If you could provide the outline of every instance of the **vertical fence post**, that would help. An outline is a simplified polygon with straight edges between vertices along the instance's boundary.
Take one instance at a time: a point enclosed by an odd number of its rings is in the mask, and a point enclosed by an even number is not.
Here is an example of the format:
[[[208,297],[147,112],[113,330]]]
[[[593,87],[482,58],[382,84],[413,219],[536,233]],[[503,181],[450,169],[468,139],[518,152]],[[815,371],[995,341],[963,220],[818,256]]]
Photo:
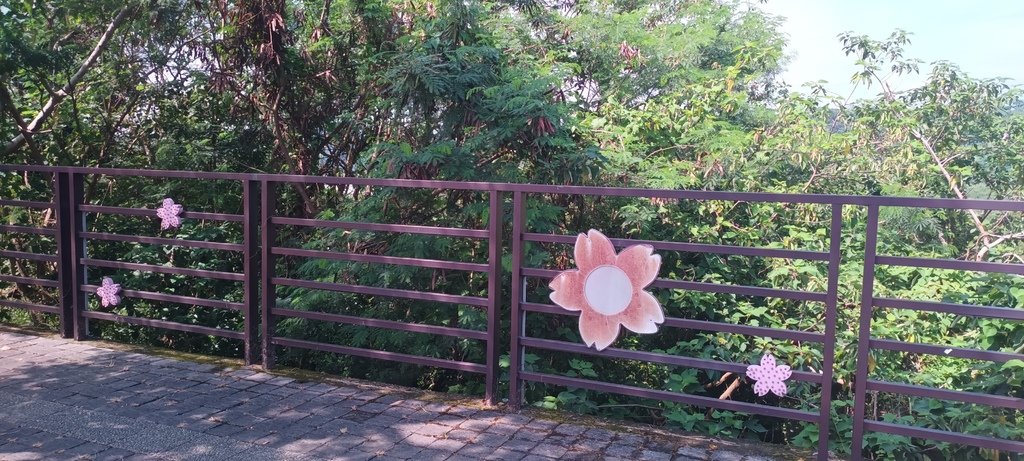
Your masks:
[[[259,324],[258,320],[259,308],[258,304],[259,300],[260,244],[257,233],[260,225],[259,218],[259,210],[261,202],[259,182],[252,180],[246,180],[242,182],[243,188],[243,211],[244,215],[243,232],[244,259],[243,268],[245,277],[244,282],[244,357],[246,365],[250,365],[261,362],[260,357]]]
[[[869,205],[868,212],[864,258],[864,264],[860,311],[859,318],[859,331],[857,347],[857,357],[855,381],[855,396],[851,457],[854,461],[863,459],[864,424],[866,415],[866,388],[869,372],[868,366],[870,350],[871,322],[873,306],[873,288],[875,273],[879,211],[879,205]]]
[[[834,369],[838,299],[838,282],[841,260],[841,242],[843,203],[834,203],[830,206],[831,212],[831,219],[827,285],[825,309],[825,325],[823,351],[822,378],[822,392],[820,409],[818,454],[816,458],[820,461],[829,461],[829,455],[832,388]]]
[[[488,304],[486,358],[487,367],[485,389],[485,400],[487,405],[494,405],[498,398],[499,358],[498,354],[499,318],[501,303],[502,277],[502,249],[503,195],[500,191],[492,190],[488,193],[490,201],[488,231],[489,258],[488,277]]]
[[[73,260],[71,252],[71,238],[74,228],[72,213],[67,206],[70,188],[68,174],[56,172],[53,175],[53,204],[56,221],[57,232],[56,237],[58,262],[57,267],[58,286],[60,307],[60,335],[64,338],[70,338],[74,336],[74,324],[73,293],[75,289],[72,268]]]
[[[523,365],[523,350],[520,344],[520,337],[525,334],[525,317],[521,311],[520,305],[524,300],[525,292],[521,270],[523,251],[523,244],[525,201],[522,191],[516,190],[513,196],[513,221],[512,244],[511,283],[511,314],[509,404],[514,411],[520,410],[523,403],[523,395],[522,384],[519,375]]]
[[[276,207],[276,183],[265,180],[260,183],[260,217],[261,245],[260,253],[261,267],[259,272],[260,286],[262,354],[263,367],[270,370],[274,365],[274,347],[272,342],[275,325],[273,314],[276,298],[276,291],[272,282],[275,264],[272,249],[276,239],[275,227],[272,221]]]
[[[82,315],[87,301],[80,287],[85,283],[85,270],[80,261],[84,254],[84,242],[79,233],[83,226],[82,215],[78,210],[78,205],[84,200],[82,178],[80,174],[69,172],[56,172],[55,177],[55,190],[54,201],[57,218],[58,278],[61,311],[60,320],[61,336],[82,340],[87,338],[87,321]]]

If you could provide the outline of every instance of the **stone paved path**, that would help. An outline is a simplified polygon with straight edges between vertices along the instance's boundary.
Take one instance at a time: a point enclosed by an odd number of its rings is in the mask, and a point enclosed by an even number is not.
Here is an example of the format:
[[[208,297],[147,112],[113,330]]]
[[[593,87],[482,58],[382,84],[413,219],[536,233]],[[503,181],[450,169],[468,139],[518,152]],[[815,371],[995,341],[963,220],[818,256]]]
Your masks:
[[[210,365],[95,347],[94,343],[28,335],[0,330],[0,460],[68,459],[265,460],[459,460],[482,459],[518,460],[585,459],[757,461],[772,460],[752,447],[708,438],[666,437],[609,430],[595,426],[560,423],[538,417],[411,397],[384,386],[338,385],[300,381],[246,369],[224,369]],[[779,459],[798,459],[785,455]]]

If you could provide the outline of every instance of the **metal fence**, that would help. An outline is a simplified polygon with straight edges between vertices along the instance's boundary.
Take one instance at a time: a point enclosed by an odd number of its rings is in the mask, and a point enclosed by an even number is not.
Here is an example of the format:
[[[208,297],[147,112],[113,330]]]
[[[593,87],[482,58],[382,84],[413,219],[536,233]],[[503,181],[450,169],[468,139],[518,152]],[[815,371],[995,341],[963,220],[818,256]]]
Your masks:
[[[878,255],[879,208],[887,207],[1024,212],[1023,202],[867,196],[837,196],[461,182],[319,177],[284,175],[0,165],[0,171],[52,175],[52,199],[49,203],[0,197],[0,208],[51,209],[56,217],[55,229],[0,224],[0,233],[20,233],[56,237],[56,255],[0,250],[0,257],[56,264],[56,280],[0,274],[0,282],[34,285],[58,290],[59,305],[50,306],[0,299],[0,305],[58,315],[62,336],[86,339],[88,319],[176,330],[244,341],[245,363],[274,366],[274,346],[306,349],[483,374],[487,403],[499,401],[499,353],[510,354],[508,396],[513,409],[523,404],[523,384],[532,382],[774,417],[819,425],[819,434],[830,434],[835,357],[844,208],[865,207],[867,214],[859,336],[854,380],[853,457],[860,460],[865,431],[870,431],[1013,452],[1024,452],[1024,442],[893,423],[867,418],[866,395],[876,392],[1024,410],[1024,398],[956,391],[872,379],[868,363],[871,349],[999,362],[1024,359],[1024,354],[872,338],[872,313],[877,309],[905,309],[1019,321],[1024,320],[1024,310],[874,296],[876,266],[887,265],[1024,275],[1024,265]],[[572,245],[575,236],[532,232],[527,226],[530,196],[644,197],[665,200],[808,204],[826,208],[830,216],[827,251],[821,251],[611,238],[616,248],[643,242],[660,251],[814,261],[827,265],[827,287],[821,292],[657,278],[651,288],[788,299],[820,305],[824,323],[820,331],[774,328],[673,317],[666,318],[662,328],[694,330],[820,344],[822,372],[794,370],[793,380],[823,386],[815,412],[527,370],[523,360],[527,350],[540,350],[742,374],[747,364],[622,348],[609,348],[599,352],[578,343],[539,338],[527,331],[527,315],[571,316],[575,314],[551,304],[528,301],[527,281],[548,280],[558,272],[546,267],[527,267],[524,260],[527,244]],[[83,180],[90,175],[237,182],[242,194],[242,211],[233,213],[186,211],[182,217],[241,224],[242,242],[195,241],[88,231],[85,223],[90,215],[153,216],[153,210],[94,205],[83,201]],[[278,212],[277,201],[283,184],[469,191],[486,196],[487,228],[467,228],[295,218]],[[244,297],[241,302],[124,289],[127,297],[238,311],[245,320],[241,331],[87,310],[87,295],[98,288],[85,280],[87,267],[173,274],[241,283]],[[456,295],[424,289],[411,290],[306,280],[282,275],[274,263],[289,256],[483,273],[487,278],[487,296]],[[279,244],[276,230],[284,226],[440,236],[487,241],[487,263],[440,260],[296,248]],[[479,330],[294,309],[275,305],[277,286],[456,304],[486,311],[486,329]],[[352,347],[277,336],[274,323],[286,317],[484,341],[486,353],[482,363]],[[242,254],[241,270],[225,271],[92,259],[85,253],[87,242],[112,241],[199,248]],[[511,298],[506,305],[501,299],[504,256],[511,256]],[[819,437],[819,459],[827,459],[829,438]],[[501,315],[510,315],[512,332],[500,329]],[[511,243],[501,241],[510,230]]]

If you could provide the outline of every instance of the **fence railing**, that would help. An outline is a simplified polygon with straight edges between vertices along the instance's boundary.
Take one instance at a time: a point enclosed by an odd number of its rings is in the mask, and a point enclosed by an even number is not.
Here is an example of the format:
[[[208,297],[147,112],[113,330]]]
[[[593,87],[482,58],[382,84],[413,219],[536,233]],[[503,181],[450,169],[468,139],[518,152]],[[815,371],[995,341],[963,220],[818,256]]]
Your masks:
[[[1024,452],[1024,442],[868,419],[867,394],[884,393],[990,406],[1024,412],[1024,398],[959,391],[872,379],[871,350],[879,350],[998,362],[1024,359],[1024,354],[874,338],[871,321],[876,310],[903,309],[1024,322],[1024,309],[875,296],[876,267],[884,265],[1024,275],[1024,264],[877,255],[880,207],[1024,212],[1023,202],[897,197],[655,190],[651,189],[298,176],[288,175],[0,165],[0,171],[50,176],[53,198],[47,202],[0,197],[0,210],[21,208],[53,211],[55,228],[0,223],[0,233],[55,237],[55,255],[0,249],[0,258],[53,264],[55,279],[0,274],[0,282],[56,289],[57,306],[1,299],[0,306],[58,315],[62,336],[86,339],[89,319],[196,333],[242,341],[246,363],[273,367],[275,346],[328,352],[371,359],[484,374],[486,402],[494,404],[501,398],[499,355],[507,351],[510,357],[508,392],[510,406],[520,408],[526,383],[538,383],[786,419],[819,426],[819,459],[828,459],[829,435],[834,429],[832,401],[836,352],[844,208],[867,208],[862,291],[856,355],[852,433],[854,459],[860,459],[865,432],[877,432],[1004,451]],[[611,238],[616,249],[641,242],[665,253],[709,254],[810,261],[826,265],[827,283],[823,290],[801,290],[657,277],[651,290],[678,290],[759,298],[778,298],[820,305],[821,328],[778,328],[667,316],[662,328],[759,337],[820,346],[819,370],[794,370],[792,380],[821,386],[821,395],[813,411],[712,397],[532,370],[523,361],[528,351],[549,351],[683,368],[694,368],[741,375],[749,364],[617,347],[597,351],[582,344],[536,336],[528,328],[527,316],[571,317],[579,314],[530,298],[529,281],[544,283],[559,273],[552,268],[527,266],[528,247],[572,245],[575,236],[530,231],[527,221],[532,196],[629,197],[663,200],[781,203],[824,207],[830,219],[827,231],[827,252],[656,240]],[[241,241],[198,241],[90,230],[88,223],[97,216],[152,217],[155,210],[86,204],[83,181],[96,175],[228,182],[237,185],[242,194],[240,211],[185,212],[182,217],[241,225]],[[470,192],[485,197],[486,223],[480,228],[342,221],[292,217],[278,209],[283,185],[392,188]],[[87,296],[99,287],[86,276],[89,268],[126,270],[241,283],[241,301],[124,289],[125,297],[238,312],[244,321],[238,330],[90,310]],[[455,261],[306,248],[281,243],[277,232],[283,227],[409,234],[486,242],[486,262]],[[314,290],[465,306],[486,312],[486,328],[479,330],[277,306],[277,288]],[[281,271],[278,263],[287,258],[315,259],[467,272],[486,275],[486,295],[444,293],[427,287],[391,288],[345,282],[301,279]],[[485,347],[484,360],[477,362],[333,344],[278,335],[277,321],[289,318],[481,341]],[[86,250],[98,241],[194,248],[241,255],[241,264],[231,271],[91,258]],[[506,305],[501,300],[504,256],[511,256],[511,298]],[[511,332],[500,327],[503,316],[511,321]],[[512,235],[507,249],[502,236]]]

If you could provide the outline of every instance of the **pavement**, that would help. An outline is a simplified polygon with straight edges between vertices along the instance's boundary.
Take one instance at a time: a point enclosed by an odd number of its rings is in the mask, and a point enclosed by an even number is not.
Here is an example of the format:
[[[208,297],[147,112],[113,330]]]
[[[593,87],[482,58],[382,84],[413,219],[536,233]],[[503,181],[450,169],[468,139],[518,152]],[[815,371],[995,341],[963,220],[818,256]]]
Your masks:
[[[761,461],[800,459],[795,453],[779,455],[775,447],[704,437],[666,434],[651,427],[594,424],[573,418],[572,423],[530,413],[512,413],[444,398],[425,397],[422,391],[361,383],[303,381],[239,366],[234,368],[107,348],[92,341],[85,342],[0,330],[0,460],[351,460],[543,460],[562,459],[595,460]]]

